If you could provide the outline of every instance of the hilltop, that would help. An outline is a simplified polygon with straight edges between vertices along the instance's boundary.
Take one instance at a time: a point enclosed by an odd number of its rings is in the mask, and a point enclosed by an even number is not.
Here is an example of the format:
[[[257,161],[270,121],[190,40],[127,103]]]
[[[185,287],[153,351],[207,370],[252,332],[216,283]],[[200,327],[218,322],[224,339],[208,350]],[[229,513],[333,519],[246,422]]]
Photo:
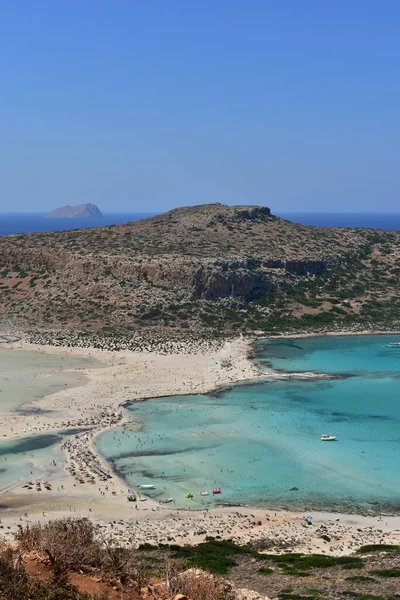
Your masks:
[[[293,223],[273,215],[268,207],[206,204],[198,206],[179,208],[157,216],[127,224],[91,229],[7,236],[0,238],[0,310],[4,320],[25,328],[81,331],[128,336],[137,331],[166,332],[169,336],[199,333],[213,335],[257,331],[269,332],[361,328],[397,328],[400,320],[399,275],[400,263],[400,232],[363,229],[313,227]]]
[[[73,206],[69,205],[56,209],[45,214],[45,218],[102,218],[102,213],[96,205],[89,203]]]

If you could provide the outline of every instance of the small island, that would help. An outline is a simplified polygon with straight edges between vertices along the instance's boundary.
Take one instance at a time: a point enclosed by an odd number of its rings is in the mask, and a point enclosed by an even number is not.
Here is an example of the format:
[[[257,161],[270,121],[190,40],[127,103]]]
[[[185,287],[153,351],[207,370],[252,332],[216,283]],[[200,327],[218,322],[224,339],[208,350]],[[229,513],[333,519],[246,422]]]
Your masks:
[[[86,203],[75,206],[70,206],[70,205],[58,208],[49,212],[44,215],[45,218],[102,218],[102,213],[96,205],[90,203]]]

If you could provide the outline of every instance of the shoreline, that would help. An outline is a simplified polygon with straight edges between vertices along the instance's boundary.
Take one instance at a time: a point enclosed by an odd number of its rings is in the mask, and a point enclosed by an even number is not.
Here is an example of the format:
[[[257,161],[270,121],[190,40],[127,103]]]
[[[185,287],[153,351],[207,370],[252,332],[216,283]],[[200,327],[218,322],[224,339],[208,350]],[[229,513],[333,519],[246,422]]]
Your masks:
[[[31,344],[21,340],[7,344],[7,349],[11,352],[35,351],[60,356],[78,356],[94,358],[103,363],[103,367],[94,369],[80,369],[79,373],[82,377],[82,384],[41,397],[33,403],[38,412],[35,416],[35,430],[29,433],[35,435],[60,432],[66,428],[91,428],[89,448],[113,471],[113,478],[120,486],[129,487],[112,468],[96,447],[95,440],[108,428],[98,422],[100,412],[122,410],[124,405],[160,396],[189,395],[214,391],[237,382],[246,382],[263,378],[266,374],[248,358],[253,339],[238,338],[221,344],[217,343],[208,353],[203,351],[195,353],[193,346],[187,354],[181,351],[174,354],[160,354],[152,352],[113,351]],[[13,413],[10,418],[4,417],[0,425],[0,435],[4,441],[15,440],[27,437],[23,420],[27,417]],[[20,480],[0,491],[3,502],[7,502],[6,496],[11,489],[13,495],[22,487]],[[65,476],[56,482],[74,496],[77,490],[73,490]],[[41,409],[46,414],[42,418]]]
[[[290,333],[285,333],[281,335],[269,335],[268,337],[264,336],[266,335],[257,337],[258,340],[267,339],[295,339],[316,337],[355,336],[361,336],[396,335],[400,335],[400,330],[377,330],[369,331],[371,330],[353,331],[342,331],[313,332],[300,333],[288,334]]]
[[[6,346],[12,351],[35,351],[62,355],[89,356],[103,362],[103,368],[80,370],[86,380],[83,385],[46,396],[35,402],[35,406],[54,412],[53,424],[57,423],[61,414],[67,413],[82,418],[82,406],[90,409],[89,415],[98,415],[101,410],[123,410],[123,405],[155,397],[209,393],[233,384],[246,384],[264,379],[281,378],[281,373],[262,371],[253,352],[253,345],[260,337],[232,339],[209,353],[192,353],[160,354],[148,352],[114,351],[30,344],[20,341]],[[83,516],[93,518],[98,526],[112,531],[111,523],[117,519],[129,524],[134,519],[140,526],[135,539],[137,544],[154,537],[154,523],[160,531],[155,538],[164,540],[171,536],[182,543],[196,543],[205,539],[194,534],[179,536],[179,530],[176,526],[177,519],[190,523],[195,519],[203,518],[208,522],[207,535],[212,534],[215,521],[220,529],[237,536],[240,541],[263,538],[274,527],[284,537],[294,524],[301,534],[293,548],[302,548],[305,543],[303,521],[290,510],[275,510],[267,507],[237,506],[218,506],[207,509],[176,508],[148,498],[138,506],[126,501],[128,483],[124,481],[96,447],[96,439],[109,427],[95,425],[85,434],[88,440],[87,446],[113,476],[108,488],[96,480],[96,486],[77,485],[66,471],[69,465],[67,456],[63,476],[50,482],[53,490],[38,497],[22,489],[20,482],[0,492],[1,515],[3,523],[15,524],[16,516],[29,510],[29,518],[44,521],[62,516]],[[386,523],[385,537],[400,542],[400,516],[361,513],[356,515],[339,512],[313,511],[314,523],[330,523],[333,530],[341,530],[344,547],[348,550],[347,538],[351,537],[346,528],[366,527],[365,543],[374,543],[382,534],[382,522]],[[321,334],[300,334],[296,337],[318,337],[340,334],[332,332]],[[330,552],[341,552],[338,543],[323,547]],[[232,515],[240,515],[238,529],[232,525]],[[294,338],[296,335],[272,336],[268,339]],[[262,524],[258,529],[251,524],[256,517]],[[114,426],[126,423],[128,418],[124,415]],[[392,335],[398,332],[375,332],[376,335]],[[354,332],[353,335],[374,335],[370,332]],[[309,542],[314,552],[319,542]],[[79,403],[74,398],[75,394],[80,396]],[[46,433],[58,430],[49,428]],[[305,373],[299,375],[320,376]],[[289,373],[291,379],[297,374]],[[12,440],[21,436],[13,435]],[[345,331],[341,335],[351,335]]]
[[[25,342],[11,343],[6,347],[9,352],[36,352],[60,356],[70,356],[95,359],[102,363],[102,368],[92,368],[66,369],[68,373],[77,373],[81,379],[81,383],[43,396],[33,402],[24,404],[27,411],[34,410],[33,416],[39,418],[42,411],[46,413],[45,422],[39,421],[43,428],[30,432],[34,434],[45,431],[50,433],[61,429],[58,418],[69,418],[69,426],[77,426],[73,419],[82,418],[82,412],[87,412],[87,419],[99,412],[100,408],[120,408],[127,404],[146,400],[155,397],[166,397],[178,395],[186,396],[217,391],[228,385],[255,381],[270,376],[261,367],[248,358],[249,349],[255,340],[251,338],[236,338],[207,353],[201,352],[159,354],[155,352],[109,351],[90,348],[38,345]],[[9,427],[0,422],[0,439],[16,439],[26,436],[26,432],[14,432],[11,437]],[[12,417],[15,422],[27,416],[16,412],[11,415],[3,415],[2,420]],[[83,411],[82,406],[89,407],[89,411]],[[76,398],[77,394],[82,398],[80,403]],[[96,400],[89,404],[88,400]]]

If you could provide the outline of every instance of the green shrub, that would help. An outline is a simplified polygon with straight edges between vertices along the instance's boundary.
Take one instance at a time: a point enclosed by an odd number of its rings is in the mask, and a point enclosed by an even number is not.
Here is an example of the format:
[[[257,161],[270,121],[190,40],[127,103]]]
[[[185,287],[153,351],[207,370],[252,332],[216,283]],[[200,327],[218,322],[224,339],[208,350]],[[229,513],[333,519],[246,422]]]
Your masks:
[[[274,570],[270,568],[265,568],[263,567],[259,569],[258,570],[257,572],[262,575],[269,575],[275,572],[274,571]]]
[[[356,575],[354,576],[352,576],[345,578],[345,581],[349,581],[368,582],[373,582],[377,581],[373,578],[368,576]]]
[[[358,600],[386,600],[385,597],[367,593],[367,594],[360,593],[351,591],[345,591],[341,594],[345,597],[354,598]]]
[[[400,547],[399,545],[377,544],[376,545],[372,544],[370,545],[365,545],[361,547],[357,550],[357,553],[364,554],[375,552],[393,552],[397,553],[400,552]]]
[[[315,600],[315,595],[307,595],[305,596],[300,594],[294,593],[289,593],[281,592],[278,596],[278,600]]]
[[[265,555],[272,561],[276,563],[287,571],[293,572],[297,575],[310,569],[315,568],[327,568],[339,565],[346,569],[357,568],[363,568],[364,564],[361,558],[357,557],[350,557],[346,556],[338,557],[316,554],[304,555],[296,553],[289,553],[291,554],[275,555]]]
[[[230,568],[237,565],[233,557],[242,554],[247,554],[258,555],[251,548],[237,545],[230,540],[223,540],[219,541],[212,539],[207,540],[207,541],[196,546],[186,546],[180,547],[176,550],[172,547],[175,551],[174,557],[185,560],[189,565],[210,571],[212,573],[223,575],[227,574]]]
[[[395,578],[400,577],[400,567],[395,567],[391,569],[382,569],[374,570],[369,573],[371,573],[380,577],[389,578]]]

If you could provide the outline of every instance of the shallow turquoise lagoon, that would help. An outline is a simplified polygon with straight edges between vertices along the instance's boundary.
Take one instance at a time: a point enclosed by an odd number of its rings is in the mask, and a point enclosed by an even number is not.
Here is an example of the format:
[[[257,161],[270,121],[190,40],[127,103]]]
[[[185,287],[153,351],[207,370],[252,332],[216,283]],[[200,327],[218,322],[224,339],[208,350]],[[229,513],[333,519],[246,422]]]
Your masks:
[[[58,477],[64,473],[64,460],[61,446],[66,438],[82,431],[82,429],[68,429],[53,433],[47,433],[6,441],[0,441],[0,491],[12,485],[30,480],[34,482],[38,479],[42,480]]]
[[[267,380],[261,383],[235,386],[217,394],[160,398],[128,406],[128,412],[133,422],[129,426],[107,432],[98,441],[99,449],[111,462],[116,470],[132,485],[151,483],[156,486],[153,496],[159,499],[172,496],[179,506],[211,505],[218,502],[290,507],[294,509],[314,508],[400,512],[400,349],[385,347],[389,341],[398,341],[396,336],[351,336],[261,342],[257,347],[258,360],[268,367],[291,371],[312,371],[342,374],[342,378],[326,380]],[[222,495],[200,498],[199,491],[221,486]],[[338,442],[320,442],[321,433],[335,434]],[[183,497],[188,492],[195,494],[192,501]]]
[[[75,356],[62,356],[43,353],[35,351],[28,352],[22,351],[14,351],[4,347],[0,347],[0,417],[5,414],[24,413],[23,405],[31,403],[42,397],[55,392],[66,387],[71,387],[81,385],[85,376],[79,371],[86,368],[99,368],[103,366],[101,362],[95,359]]]
[[[64,463],[60,447],[65,435],[72,435],[74,431],[68,433],[62,432],[53,435],[48,433],[30,435],[29,431],[36,425],[34,418],[39,412],[34,402],[47,395],[68,387],[78,386],[84,383],[84,375],[81,370],[85,368],[102,368],[102,363],[94,359],[81,357],[52,355],[39,352],[14,351],[0,346],[0,419],[5,415],[18,415],[24,418],[26,437],[14,439],[0,439],[0,490],[25,479],[47,478],[55,475]],[[56,468],[52,463],[53,459],[57,462]]]

